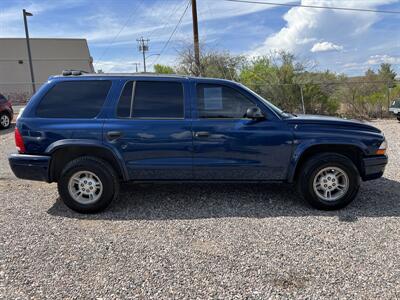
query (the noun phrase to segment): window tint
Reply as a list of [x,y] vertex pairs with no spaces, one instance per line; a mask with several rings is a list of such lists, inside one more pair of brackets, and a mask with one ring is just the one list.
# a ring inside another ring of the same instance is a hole
[[133,118],[183,118],[184,114],[183,93],[183,88],[181,83],[177,82],[151,81],[137,81],[135,85],[134,98],[132,108],[133,106]]
[[118,103],[117,112],[117,116],[120,117],[124,118],[128,118],[130,117],[130,113],[132,96],[132,92],[133,82],[131,81],[127,83],[126,84],[122,92]]
[[248,108],[257,106],[240,93],[233,89],[222,85],[206,84],[197,84],[197,105],[199,116],[199,118],[244,118]]
[[94,118],[99,114],[111,85],[111,81],[102,81],[98,80],[94,81],[85,81],[69,81],[57,83],[42,99],[36,111],[37,117],[56,118]]

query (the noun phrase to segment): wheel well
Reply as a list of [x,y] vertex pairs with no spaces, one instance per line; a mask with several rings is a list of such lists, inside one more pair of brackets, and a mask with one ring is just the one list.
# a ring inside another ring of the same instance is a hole
[[7,110],[2,110],[4,111],[0,111],[0,115],[4,114],[7,115],[11,120],[11,112]]
[[110,150],[105,149],[100,147],[92,146],[69,146],[56,150],[52,155],[50,170],[50,177],[51,181],[57,182],[60,176],[63,169],[67,163],[79,157],[86,156],[90,156],[102,159],[110,164],[110,165],[115,171],[119,178],[119,179],[123,179],[123,172],[118,161]]
[[347,157],[354,163],[358,170],[361,175],[362,173],[362,161],[363,153],[361,149],[355,146],[347,145],[315,145],[305,150],[301,156],[296,166],[294,177],[294,181],[296,181],[302,167],[307,160],[313,156],[317,154],[324,153],[335,153],[340,154]]

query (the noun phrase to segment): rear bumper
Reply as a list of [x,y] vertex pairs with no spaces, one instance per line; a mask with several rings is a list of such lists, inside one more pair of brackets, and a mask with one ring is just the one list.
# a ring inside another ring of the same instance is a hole
[[383,174],[386,166],[388,162],[388,157],[385,155],[381,156],[371,157],[365,158],[363,159],[364,171],[364,175],[363,173],[362,178],[364,181],[376,179],[382,177]]
[[11,154],[8,159],[11,168],[13,172],[18,178],[30,180],[43,181],[50,182],[49,177],[50,156],[29,155],[23,154]]

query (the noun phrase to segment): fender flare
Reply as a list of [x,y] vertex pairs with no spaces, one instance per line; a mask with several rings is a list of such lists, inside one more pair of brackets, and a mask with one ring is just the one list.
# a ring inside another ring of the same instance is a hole
[[45,153],[50,156],[56,151],[70,146],[91,147],[95,147],[103,149],[109,152],[114,158],[118,162],[118,166],[121,172],[124,181],[129,180],[128,173],[124,160],[120,153],[116,149],[109,145],[104,144],[100,141],[87,139],[62,139],[64,140],[59,140],[51,144],[46,148]]
[[365,154],[369,153],[366,151],[368,150],[367,146],[359,141],[355,141],[331,140],[327,139],[323,141],[311,140],[306,142],[298,144],[298,146],[294,150],[290,162],[288,170],[288,174],[287,179],[289,183],[293,183],[296,170],[299,162],[303,154],[312,147],[317,146],[350,146],[355,147],[361,150]]

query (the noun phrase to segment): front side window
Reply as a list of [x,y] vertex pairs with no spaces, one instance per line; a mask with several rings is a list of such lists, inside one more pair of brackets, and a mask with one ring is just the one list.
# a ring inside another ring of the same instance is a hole
[[111,85],[111,81],[99,80],[94,80],[92,81],[86,80],[80,81],[66,81],[58,83],[45,95],[37,107],[36,114],[38,117],[49,118],[95,118],[99,113],[104,103]]
[[199,118],[243,118],[246,116],[246,112],[248,108],[257,106],[236,90],[226,86],[214,84],[197,84],[197,106]]
[[120,98],[117,109],[117,116],[120,117],[145,118],[184,118],[184,101],[182,84],[178,82],[154,81],[136,81],[134,82],[128,82],[125,86]]

